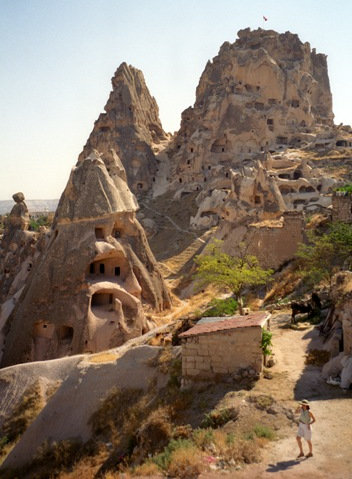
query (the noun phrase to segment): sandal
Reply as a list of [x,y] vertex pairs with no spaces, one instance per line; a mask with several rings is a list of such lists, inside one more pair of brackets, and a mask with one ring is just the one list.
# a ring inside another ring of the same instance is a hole
[[309,453],[304,457],[308,458],[313,457],[313,455],[311,452]]
[[297,456],[297,459],[303,457],[304,457],[304,453],[303,452],[301,453]]

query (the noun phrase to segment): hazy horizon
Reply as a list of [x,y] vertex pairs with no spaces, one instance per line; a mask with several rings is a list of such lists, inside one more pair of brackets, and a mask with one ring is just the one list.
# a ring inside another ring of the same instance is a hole
[[[243,9],[243,3],[235,0],[203,1],[141,0],[137,2],[122,0],[51,0],[2,0],[0,7],[0,52],[2,64],[0,103],[2,112],[0,133],[2,170],[0,188],[0,200],[10,200],[14,192],[22,190],[26,198],[40,199],[59,198],[67,182],[71,170],[108,98],[111,88],[110,80],[119,65],[124,61],[143,71],[149,89],[159,105],[161,120],[165,131],[178,130],[182,111],[194,103],[196,86],[207,61],[215,56],[224,42],[236,40],[238,30],[249,27],[272,29],[283,33],[288,30],[299,35],[302,42],[308,41],[317,52],[327,54],[335,123],[351,124],[352,97],[349,80],[351,74],[350,55],[352,32],[349,25],[352,11],[352,4],[346,0],[336,2],[304,0],[282,2],[249,0]],[[263,14],[269,19],[265,23]]]

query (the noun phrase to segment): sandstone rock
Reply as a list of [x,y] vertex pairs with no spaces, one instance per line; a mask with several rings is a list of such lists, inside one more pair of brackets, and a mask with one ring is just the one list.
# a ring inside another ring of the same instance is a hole
[[148,329],[144,311],[159,311],[170,306],[169,295],[148,244],[143,229],[136,219],[135,213],[138,206],[135,198],[127,186],[125,171],[116,153],[112,151],[106,159],[93,151],[85,160],[81,160],[73,170],[59,203],[54,220],[50,240],[31,272],[20,300],[7,323],[6,343],[1,366],[22,362],[49,359],[85,352],[96,352],[120,345],[128,339],[140,335]]
[[132,191],[137,194],[143,194],[150,189],[158,169],[157,161],[153,149],[168,139],[160,123],[158,107],[156,101],[150,94],[145,82],[143,73],[132,66],[122,62],[111,81],[113,89],[105,106],[105,113],[101,114],[97,120],[86,144],[79,158],[79,162],[83,161],[90,153],[92,149],[97,149],[102,155],[108,169],[110,163],[115,164],[110,149],[116,149],[126,171],[128,184]]

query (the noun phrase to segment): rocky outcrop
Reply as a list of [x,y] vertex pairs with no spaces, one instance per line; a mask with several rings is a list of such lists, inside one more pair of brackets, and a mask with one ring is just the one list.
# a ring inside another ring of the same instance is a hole
[[322,375],[326,380],[330,377],[339,377],[338,383],[342,388],[347,389],[351,386],[352,382],[352,272],[348,271],[342,271],[335,275],[332,282],[331,295],[334,306],[320,327],[322,333],[325,337],[325,343],[324,348],[331,353],[331,360],[325,365],[322,371]]
[[269,30],[260,29],[253,31],[246,29],[238,32],[238,40],[232,44],[225,42],[212,62],[208,61],[197,88],[195,104],[183,112],[181,127],[173,143],[176,181],[189,182],[207,182],[212,171],[217,165],[240,164],[245,159],[267,149],[276,149],[285,145],[298,146],[313,139],[315,134],[320,131],[330,131],[333,124],[332,101],[327,70],[326,56],[311,50],[309,43],[302,43],[296,35],[289,32],[282,34]]
[[122,62],[112,79],[112,90],[105,106],[105,112],[101,114],[97,120],[86,144],[78,160],[83,161],[90,153],[92,149],[96,149],[103,154],[105,160],[112,161],[111,152],[112,148],[116,150],[127,173],[128,185],[134,193],[139,195],[148,191],[153,184],[153,180],[158,170],[158,164],[154,152],[169,138],[163,130],[159,117],[159,110],[155,100],[150,94],[145,82],[143,73],[132,66]]
[[26,282],[28,276],[45,242],[45,231],[39,233],[28,231],[29,223],[29,213],[25,202],[23,193],[14,193],[13,198],[16,203],[8,216],[4,218],[4,231],[0,245],[0,351],[1,351],[4,338],[2,330],[17,301]]
[[146,239],[144,231],[136,219],[137,201],[126,184],[126,173],[115,151],[110,151],[106,158],[93,151],[85,160],[79,161],[72,171],[67,185],[61,197],[54,221],[49,242],[32,270],[20,299],[5,326],[6,343],[3,350],[2,366],[23,362],[50,359],[85,352],[95,352],[117,346],[129,339],[137,336],[148,330],[148,323],[146,314],[169,307],[170,301],[168,293]]

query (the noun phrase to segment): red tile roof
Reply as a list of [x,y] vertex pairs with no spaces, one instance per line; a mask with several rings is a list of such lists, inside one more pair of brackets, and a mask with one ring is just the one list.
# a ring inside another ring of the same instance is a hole
[[271,315],[267,312],[255,312],[245,316],[237,315],[230,317],[225,318],[227,319],[222,318],[217,321],[214,317],[214,321],[204,322],[199,322],[193,327],[179,335],[183,338],[193,336],[217,332],[220,331],[237,329],[238,328],[257,327],[261,327],[264,325]]

